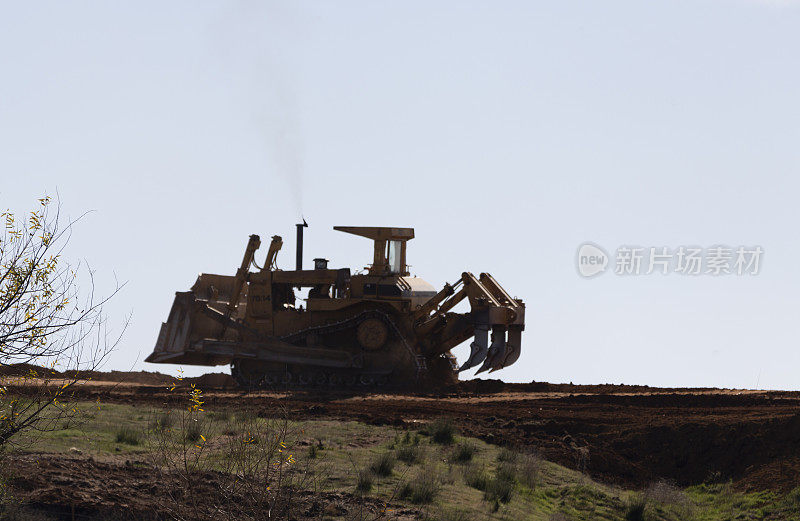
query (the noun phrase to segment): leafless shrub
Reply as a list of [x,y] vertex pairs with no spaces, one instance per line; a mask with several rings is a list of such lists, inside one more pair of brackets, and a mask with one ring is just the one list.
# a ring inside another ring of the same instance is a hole
[[573,446],[576,467],[579,471],[584,472],[588,469],[590,458],[590,452],[588,446]]
[[[76,221],[69,221],[62,227],[59,204],[52,206],[50,197],[40,199],[38,208],[20,219],[10,211],[0,212],[3,229],[0,233],[0,367],[3,371],[4,384],[0,389],[0,445],[6,445],[19,433],[62,429],[78,417],[79,410],[70,404],[73,386],[86,378],[86,373],[97,369],[119,341],[119,336],[112,337],[102,308],[122,287],[118,284],[109,296],[100,298],[96,295],[93,271],[83,264],[70,264],[62,259]],[[79,285],[78,274],[85,274],[87,280]],[[56,368],[63,366],[71,371],[58,373]]]
[[298,435],[285,415],[278,419],[253,419],[237,416],[230,421],[215,421],[204,414],[202,392],[193,385],[173,391],[187,393],[187,406],[176,414],[173,428],[153,430],[149,434],[150,454],[152,466],[164,477],[178,477],[184,486],[169,491],[159,506],[176,519],[288,519],[296,517],[300,491],[316,491],[318,483],[314,471],[306,464],[301,464],[295,456],[299,449]]

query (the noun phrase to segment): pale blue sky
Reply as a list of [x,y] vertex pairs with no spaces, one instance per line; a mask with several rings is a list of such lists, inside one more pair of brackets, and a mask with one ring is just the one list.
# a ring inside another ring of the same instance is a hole
[[[234,274],[249,234],[285,236],[280,266],[292,267],[294,224],[302,212],[308,220],[306,257],[325,256],[336,266],[361,267],[370,260],[370,243],[332,231],[332,225],[413,225],[418,237],[408,246],[412,271],[439,287],[464,271],[490,271],[512,293],[527,301],[528,317],[521,360],[497,375],[512,381],[624,382],[656,385],[800,388],[797,326],[800,249],[796,231],[800,160],[800,4],[794,2],[714,0],[646,2],[189,2],[0,2],[0,206],[28,210],[42,193],[58,191],[68,214],[96,210],[77,227],[69,254],[92,263],[104,288],[116,277],[129,283],[108,310],[116,322],[132,310],[132,324],[108,368],[174,371],[175,367],[144,364],[177,290],[187,290],[200,271]],[[766,251],[757,277],[578,277],[575,267],[575,249],[587,240],[613,251],[617,246],[760,245]],[[463,361],[467,345],[455,351]]]

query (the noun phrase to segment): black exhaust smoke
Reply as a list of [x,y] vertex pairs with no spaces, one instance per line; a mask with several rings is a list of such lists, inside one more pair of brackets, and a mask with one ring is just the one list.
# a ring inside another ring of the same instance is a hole
[[296,224],[297,229],[296,252],[296,270],[302,270],[303,250],[303,228],[308,227],[307,223],[304,218],[302,224]]

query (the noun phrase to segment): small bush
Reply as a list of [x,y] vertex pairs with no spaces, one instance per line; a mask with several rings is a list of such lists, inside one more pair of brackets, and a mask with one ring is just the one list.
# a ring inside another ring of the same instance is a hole
[[477,451],[477,448],[472,443],[462,442],[457,445],[453,451],[452,460],[457,463],[466,463],[470,462]]
[[372,489],[373,483],[373,475],[369,469],[363,469],[358,472],[357,478],[356,489],[359,492],[363,494],[368,492]]
[[407,482],[403,485],[399,491],[399,497],[409,501],[414,504],[428,504],[433,502],[440,489],[437,476],[431,472],[420,472],[413,481]]
[[318,450],[317,445],[311,444],[308,448],[308,458],[311,459],[316,459],[318,454]]
[[637,495],[630,498],[626,506],[625,515],[625,521],[644,521],[645,517],[644,516],[647,503],[645,496],[641,495]]
[[485,491],[489,481],[489,476],[485,469],[475,464],[470,464],[464,468],[464,480],[467,485],[481,491]]
[[514,463],[518,460],[519,456],[518,452],[511,450],[507,448],[503,448],[497,455],[497,461],[499,462]]
[[369,468],[371,472],[378,476],[390,476],[395,465],[396,460],[393,454],[389,452],[385,452],[378,455],[371,463]]
[[396,455],[399,460],[409,465],[420,462],[423,458],[423,449],[417,445],[405,445],[400,447],[396,451]]
[[451,420],[446,418],[440,418],[431,423],[428,430],[430,434],[431,438],[434,443],[445,445],[449,445],[453,443],[457,432],[457,429]]
[[127,426],[123,426],[117,430],[115,438],[117,443],[122,443],[135,446],[140,444],[141,440],[141,437],[139,432]]

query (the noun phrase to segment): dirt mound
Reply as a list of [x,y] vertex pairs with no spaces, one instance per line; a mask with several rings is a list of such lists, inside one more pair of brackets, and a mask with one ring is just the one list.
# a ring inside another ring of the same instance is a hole
[[202,389],[231,389],[237,387],[236,382],[230,374],[222,373],[208,373],[198,377],[185,379],[188,381],[195,384]]
[[463,381],[458,383],[458,390],[462,392],[471,393],[482,394],[499,393],[504,391],[509,385],[498,379],[474,379]]
[[[150,385],[164,385],[174,382],[175,378],[171,376],[156,372],[141,371],[135,372],[112,371],[108,372],[100,371],[91,371],[87,372],[79,372],[78,377],[82,379],[88,379],[96,381],[101,381]],[[74,376],[76,371],[65,371],[65,376]]]
[[114,370],[108,372],[104,371],[77,370],[73,369],[62,371],[25,363],[0,366],[0,376],[27,377],[55,379],[62,378],[113,382],[150,385],[162,385],[173,382],[175,378],[171,376],[156,372],[141,371],[135,372],[118,371]]
[[27,363],[19,363],[0,366],[0,376],[10,376],[19,377],[28,376],[36,378],[37,377],[49,377],[56,378],[61,376],[61,373],[55,370]]

